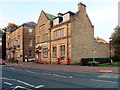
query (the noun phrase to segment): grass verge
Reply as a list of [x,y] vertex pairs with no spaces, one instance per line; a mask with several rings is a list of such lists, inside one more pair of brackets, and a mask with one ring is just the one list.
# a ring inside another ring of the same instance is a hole
[[[111,66],[118,67],[120,67],[120,62],[113,62]],[[98,64],[98,66],[109,66],[110,63],[101,63],[103,64]]]

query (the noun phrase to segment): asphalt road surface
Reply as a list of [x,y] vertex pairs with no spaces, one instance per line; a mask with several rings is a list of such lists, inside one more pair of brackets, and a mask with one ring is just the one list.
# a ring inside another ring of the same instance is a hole
[[39,69],[16,66],[4,65],[0,67],[2,71],[2,78],[0,75],[0,81],[2,81],[2,89],[5,90],[12,88],[15,90],[16,89],[24,89],[28,90],[30,88],[119,88],[119,84],[118,79],[119,78],[118,74],[100,73],[90,73],[76,72],[72,71],[72,72],[59,71],[51,70]]

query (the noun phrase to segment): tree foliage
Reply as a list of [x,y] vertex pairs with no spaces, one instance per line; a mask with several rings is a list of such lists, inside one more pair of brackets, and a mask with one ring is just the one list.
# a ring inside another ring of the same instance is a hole
[[111,42],[115,49],[115,54],[114,52],[115,56],[115,58],[116,56],[119,61],[120,59],[120,27],[118,26],[113,30],[115,30],[112,35],[112,37],[111,35],[112,41]]
[[19,26],[13,23],[8,23],[8,25],[2,29],[3,33],[2,34],[2,58],[5,59],[6,59],[6,32],[10,30],[13,30]]
[[19,26],[13,23],[8,23],[8,25],[2,29],[2,30],[6,32],[7,30],[11,28],[12,29],[14,29],[18,27]]
[[114,34],[113,32],[111,39],[112,37],[112,44],[115,46],[119,46],[120,44],[120,27],[118,25],[115,29]]

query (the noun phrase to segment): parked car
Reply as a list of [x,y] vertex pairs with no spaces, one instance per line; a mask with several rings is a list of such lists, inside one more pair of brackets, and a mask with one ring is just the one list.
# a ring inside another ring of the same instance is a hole
[[5,61],[1,58],[0,59],[0,65],[5,65]]
[[35,61],[35,58],[31,58],[26,61],[31,62]]

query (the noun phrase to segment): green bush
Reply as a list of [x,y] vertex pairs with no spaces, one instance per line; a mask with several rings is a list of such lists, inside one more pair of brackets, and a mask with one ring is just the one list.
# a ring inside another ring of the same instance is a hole
[[[81,65],[90,65],[90,63],[88,63],[93,61],[93,58],[81,58]],[[110,59],[108,58],[95,58],[95,61],[101,63],[106,63],[110,62]]]
[[114,56],[113,59],[114,62],[119,62],[120,60],[120,56]]

